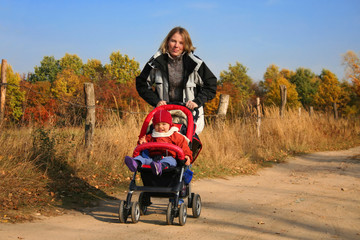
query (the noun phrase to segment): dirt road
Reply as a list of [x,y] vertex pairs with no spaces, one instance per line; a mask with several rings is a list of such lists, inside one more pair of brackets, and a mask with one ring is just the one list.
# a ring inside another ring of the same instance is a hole
[[[175,225],[166,225],[166,200],[162,199],[149,208],[149,214],[141,217],[137,224],[119,224],[118,219],[118,201],[104,202],[101,207],[86,209],[82,212],[71,212],[59,217],[46,218],[32,223],[14,224],[0,224],[0,239],[22,239],[26,240],[59,239],[160,239],[194,239],[198,240],[221,239],[328,239],[360,239],[360,147],[343,151],[314,153],[288,159],[288,163],[281,164],[259,171],[257,175],[249,176],[242,176],[224,179],[208,179],[193,182],[193,191],[201,195],[203,206],[200,218],[196,219],[191,217],[191,209],[187,210],[189,215],[186,225],[182,227],[178,225],[178,219],[175,219]],[[118,197],[124,199],[125,195]]]

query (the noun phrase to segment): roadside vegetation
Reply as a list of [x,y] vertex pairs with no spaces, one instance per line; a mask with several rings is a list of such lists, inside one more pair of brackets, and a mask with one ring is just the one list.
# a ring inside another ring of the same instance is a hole
[[[118,193],[127,189],[132,174],[124,165],[123,160],[126,155],[131,155],[136,143],[139,130],[145,115],[130,114],[121,119],[113,114],[109,114],[108,119],[103,125],[95,130],[94,146],[90,151],[84,148],[84,129],[80,127],[41,127],[35,126],[3,128],[0,138],[0,201],[1,204],[0,217],[1,222],[16,222],[30,220],[40,215],[61,214],[65,209],[89,206],[95,206],[98,200],[116,197]],[[274,108],[268,108],[262,122],[260,139],[256,133],[255,121],[240,118],[234,119],[228,119],[223,122],[209,120],[204,132],[200,135],[203,145],[203,149],[193,166],[196,179],[255,173],[259,168],[284,161],[291,155],[308,152],[344,149],[360,144],[360,124],[359,119],[343,119],[335,120],[332,116],[316,114],[310,118],[306,113],[299,117],[298,112],[289,110],[283,118],[278,117],[278,110]]]

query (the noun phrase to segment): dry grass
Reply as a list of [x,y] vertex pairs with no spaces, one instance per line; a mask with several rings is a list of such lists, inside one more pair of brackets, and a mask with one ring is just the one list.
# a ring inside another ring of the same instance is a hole
[[[142,122],[145,115],[126,115],[121,119],[111,114],[107,123],[95,128],[94,145],[90,152],[83,147],[84,128],[38,128],[34,127],[2,129],[0,139],[0,201],[1,205],[0,214],[0,221],[15,221],[27,219],[28,214],[23,214],[28,210],[45,214],[53,206],[59,205],[63,208],[93,204],[95,199],[107,197],[122,187],[127,187],[132,174],[128,171],[123,162],[124,156],[131,155],[135,146]],[[350,120],[342,119],[335,121],[332,117],[316,115],[311,118],[304,113],[300,118],[296,111],[288,111],[283,119],[279,119],[277,109],[267,109],[266,114],[261,123],[261,138],[257,137],[255,119],[241,119],[229,120],[225,122],[208,124],[200,136],[203,144],[203,149],[193,167],[195,178],[208,177],[217,177],[229,175],[254,173],[258,168],[270,162],[282,162],[289,155],[300,153],[324,150],[344,149],[359,144],[360,134],[359,120]]]

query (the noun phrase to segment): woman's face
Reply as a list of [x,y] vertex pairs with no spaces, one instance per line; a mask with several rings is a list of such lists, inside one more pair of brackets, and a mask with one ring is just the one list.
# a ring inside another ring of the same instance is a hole
[[171,56],[175,58],[179,56],[183,53],[184,49],[184,43],[182,35],[177,32],[169,39],[168,44],[168,49]]

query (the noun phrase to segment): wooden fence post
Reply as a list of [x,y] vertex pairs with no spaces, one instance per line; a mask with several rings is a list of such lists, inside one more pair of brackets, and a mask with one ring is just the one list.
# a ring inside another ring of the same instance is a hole
[[87,148],[91,148],[93,143],[93,138],[95,126],[96,119],[95,118],[95,99],[94,88],[93,83],[84,83],[85,102],[86,108],[85,130],[85,147]]
[[259,139],[261,135],[260,129],[261,123],[261,111],[260,98],[258,98],[260,97],[256,98],[256,102],[257,102],[256,106],[257,114],[257,135]]
[[224,120],[226,116],[227,111],[229,103],[230,96],[225,94],[221,94],[220,96],[218,109],[217,112],[217,118]]
[[310,106],[309,112],[309,116],[312,117],[314,113],[313,108],[313,106]]
[[7,64],[7,60],[3,59],[2,58],[1,70],[0,95],[0,124],[2,124],[4,117],[5,106],[6,94],[6,85],[7,81],[6,76]]
[[280,112],[280,117],[283,117],[284,115],[285,109],[287,98],[287,89],[285,85],[281,85],[279,86],[280,88],[280,95],[281,99]]
[[337,104],[335,101],[333,104],[334,117],[337,121],[338,118],[338,115]]

